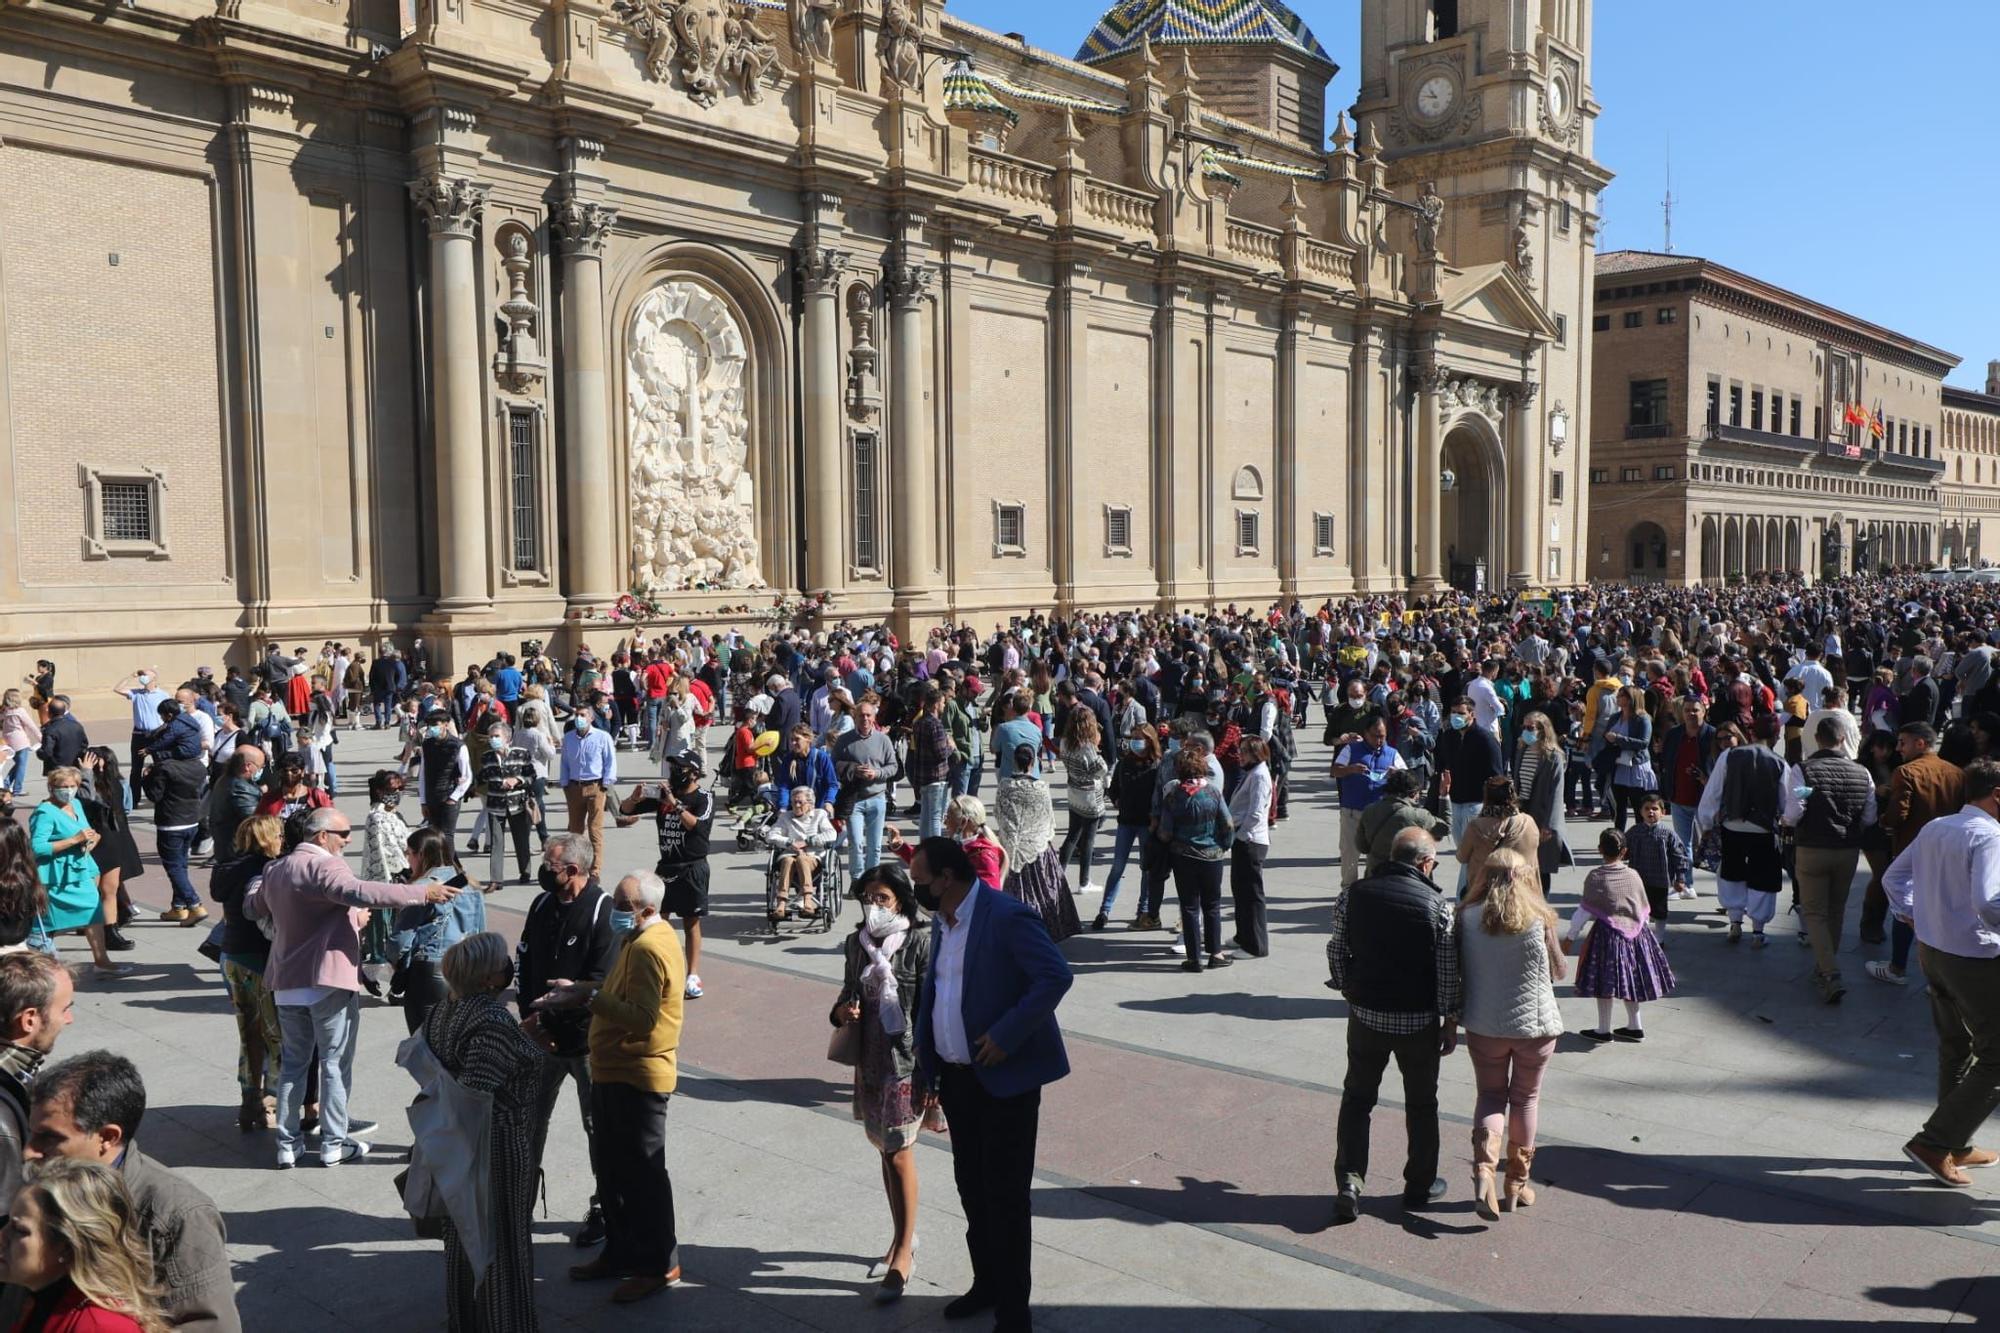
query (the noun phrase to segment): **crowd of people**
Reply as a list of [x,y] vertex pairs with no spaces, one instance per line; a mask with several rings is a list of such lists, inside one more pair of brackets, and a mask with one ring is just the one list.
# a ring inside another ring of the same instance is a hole
[[[207,898],[220,908],[201,949],[218,963],[238,1022],[239,1125],[274,1132],[282,1169],[313,1152],[325,1167],[366,1162],[373,1128],[347,1112],[365,991],[402,1006],[410,1039],[399,1058],[425,1095],[404,1181],[411,1215],[443,1237],[454,1328],[535,1327],[529,1201],[565,1084],[574,1083],[596,1191],[574,1237],[601,1250],[569,1275],[616,1281],[612,1299],[637,1302],[679,1282],[666,1115],[699,968],[717,820],[769,855],[758,902],[770,929],[853,909],[828,1058],[853,1068],[855,1112],[881,1161],[891,1235],[873,1273],[879,1300],[900,1298],[917,1257],[915,1145],[923,1129],[950,1129],[973,1288],[948,1316],[991,1311],[1001,1328],[1027,1327],[1029,1192],[1041,1088],[1068,1070],[1055,1012],[1071,980],[1063,943],[1114,927],[1156,936],[1160,962],[1195,974],[1269,956],[1263,865],[1301,798],[1338,807],[1338,855],[1324,854],[1329,985],[1345,997],[1347,1054],[1331,1216],[1357,1217],[1368,1176],[1370,1114],[1392,1057],[1402,1078],[1409,1142],[1400,1199],[1425,1209],[1449,1191],[1439,1174],[1439,1066],[1464,1033],[1476,1084],[1471,1195],[1482,1218],[1535,1202],[1532,1161],[1542,1080],[1561,1032],[1557,984],[1596,1002],[1591,1043],[1645,1040],[1645,1007],[1677,986],[1664,929],[1709,875],[1724,925],[1721,945],[1760,948],[1785,905],[1828,1005],[1846,995],[1840,948],[1852,885],[1867,870],[1860,927],[1867,977],[1907,985],[1915,968],[1930,988],[1941,1063],[1939,1105],[1903,1150],[1935,1182],[1963,1187],[1967,1170],[2000,1159],[1972,1141],[2000,1099],[2000,604],[1979,585],[1860,579],[1726,588],[1597,587],[1531,600],[1520,596],[1377,598],[1212,612],[1023,617],[989,634],[945,626],[910,643],[883,627],[774,628],[757,635],[632,630],[604,657],[581,646],[566,666],[529,644],[443,677],[422,643],[273,651],[247,672],[201,670],[168,694],[156,669],[119,681],[130,708],[129,774],[109,747],[91,745],[48,665],[0,706],[0,798],[40,759],[48,795],[25,825],[0,821],[0,943],[42,968],[65,931],[84,933],[108,979],[144,871],[129,819],[150,805],[158,862],[172,891],[168,919],[193,927],[209,917],[189,871],[211,847]],[[338,732],[362,726],[395,732],[396,762],[372,773],[358,847],[354,821],[335,804]],[[141,1325],[176,1297],[148,1275],[134,1242],[91,1270],[131,1276],[117,1290],[76,1287]],[[651,867],[613,875],[603,824],[651,821],[659,856]],[[487,927],[487,895],[533,876],[537,886],[514,949]],[[5,1182],[45,1215],[98,1196],[71,1180]],[[40,1094],[25,1039],[0,1049],[0,1093]],[[1566,925],[1551,902],[1563,867],[1588,864]],[[45,1008],[27,1005],[36,1040],[54,1041]],[[1591,846],[1573,846],[1571,827],[1607,821]],[[1324,766],[1302,764],[1302,735],[1326,746]]]

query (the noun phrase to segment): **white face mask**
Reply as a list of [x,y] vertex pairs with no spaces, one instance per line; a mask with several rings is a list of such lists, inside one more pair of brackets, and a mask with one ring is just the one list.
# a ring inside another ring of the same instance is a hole
[[871,936],[881,939],[895,933],[907,931],[909,927],[908,920],[892,909],[870,903],[865,910],[865,927]]

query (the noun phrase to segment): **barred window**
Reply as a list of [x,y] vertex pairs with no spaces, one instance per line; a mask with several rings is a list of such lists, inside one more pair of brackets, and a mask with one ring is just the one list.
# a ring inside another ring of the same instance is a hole
[[879,572],[881,568],[880,544],[878,535],[879,515],[879,440],[874,432],[856,432],[853,438],[853,556],[857,571]]
[[533,412],[527,409],[510,409],[508,413],[512,550],[512,567],[518,571],[535,572],[540,570],[539,475]]
[[994,507],[995,515],[995,555],[1026,555],[1026,505],[1016,502],[996,502]]
[[1329,555],[1334,553],[1335,526],[1334,516],[1327,512],[1317,512],[1313,515],[1314,527],[1314,555]]
[[1131,528],[1132,512],[1130,506],[1106,505],[1105,510],[1105,545],[1107,555],[1131,555]]
[[1260,514],[1253,510],[1238,510],[1236,516],[1236,555],[1257,555],[1260,544]]
[[153,487],[148,483],[132,481],[104,482],[101,487],[102,524],[105,540],[116,542],[153,542],[156,533],[153,499]]

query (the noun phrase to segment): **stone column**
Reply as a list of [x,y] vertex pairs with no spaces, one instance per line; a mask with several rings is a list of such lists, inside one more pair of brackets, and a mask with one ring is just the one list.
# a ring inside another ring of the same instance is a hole
[[413,200],[429,231],[433,440],[439,513],[439,614],[481,610],[490,607],[487,473],[485,463],[484,377],[479,354],[479,315],[474,234],[488,186],[438,172],[409,183]]
[[[1508,391],[1509,418],[1508,469],[1509,541],[1507,587],[1520,588],[1536,583],[1541,563],[1538,559],[1540,519],[1544,491],[1536,442],[1534,406],[1540,387],[1536,381],[1524,381]],[[1572,576],[1583,577],[1585,551],[1571,551],[1569,557]]]
[[1088,494],[1093,488],[1079,485],[1079,455],[1088,457],[1089,442],[1082,435],[1088,409],[1088,262],[1069,256],[1060,256],[1057,260],[1051,329],[1053,381],[1052,403],[1050,515],[1051,561],[1057,609],[1066,615],[1075,605],[1078,565],[1079,525],[1089,520],[1077,507],[1078,492]]
[[848,260],[847,252],[819,245],[802,246],[797,256],[797,272],[804,303],[803,332],[804,427],[803,474],[807,552],[806,584],[809,592],[841,591],[845,585],[845,533],[843,496],[841,371],[839,329],[840,285]]
[[1348,484],[1347,561],[1352,589],[1370,588],[1372,508],[1386,504],[1385,495],[1377,489],[1372,463],[1381,451],[1377,428],[1376,392],[1381,340],[1380,329],[1359,324],[1353,328],[1350,367],[1350,412],[1348,438]]
[[1409,371],[1411,387],[1416,396],[1416,424],[1414,493],[1415,553],[1412,582],[1418,592],[1432,592],[1442,586],[1441,567],[1442,468],[1438,392],[1443,376],[1435,361],[1419,361]]
[[894,465],[892,571],[894,597],[899,613],[930,599],[935,495],[934,461],[924,394],[924,301],[935,278],[935,268],[912,260],[907,251],[887,272],[884,281],[891,312],[890,335],[891,377],[890,430]]
[[567,531],[568,562],[567,595],[573,605],[609,603],[620,591],[615,541],[613,469],[602,278],[603,241],[618,216],[613,208],[569,194],[559,202],[551,218],[551,231],[562,261],[562,380],[561,425],[567,468],[564,515]]

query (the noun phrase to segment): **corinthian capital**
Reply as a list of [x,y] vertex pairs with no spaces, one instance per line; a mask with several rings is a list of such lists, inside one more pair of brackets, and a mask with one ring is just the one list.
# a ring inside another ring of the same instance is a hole
[[802,290],[807,296],[826,296],[835,294],[850,257],[848,251],[820,245],[803,245],[797,251],[797,271]]
[[927,264],[913,263],[900,263],[890,267],[884,277],[883,283],[887,298],[892,307],[906,309],[916,306],[928,295],[936,277],[936,267]]
[[1513,405],[1523,409],[1531,407],[1540,392],[1540,382],[1532,380],[1524,380],[1511,387],[1509,394]]
[[566,196],[557,203],[550,216],[551,233],[560,254],[568,255],[598,256],[602,254],[606,235],[618,218],[616,208],[571,196]]
[[1415,361],[1409,368],[1409,379],[1412,389],[1419,394],[1434,394],[1443,386],[1446,376],[1441,366],[1434,360]]
[[469,179],[433,173],[409,183],[409,189],[419,215],[426,223],[433,236],[471,236],[488,190],[486,185]]

